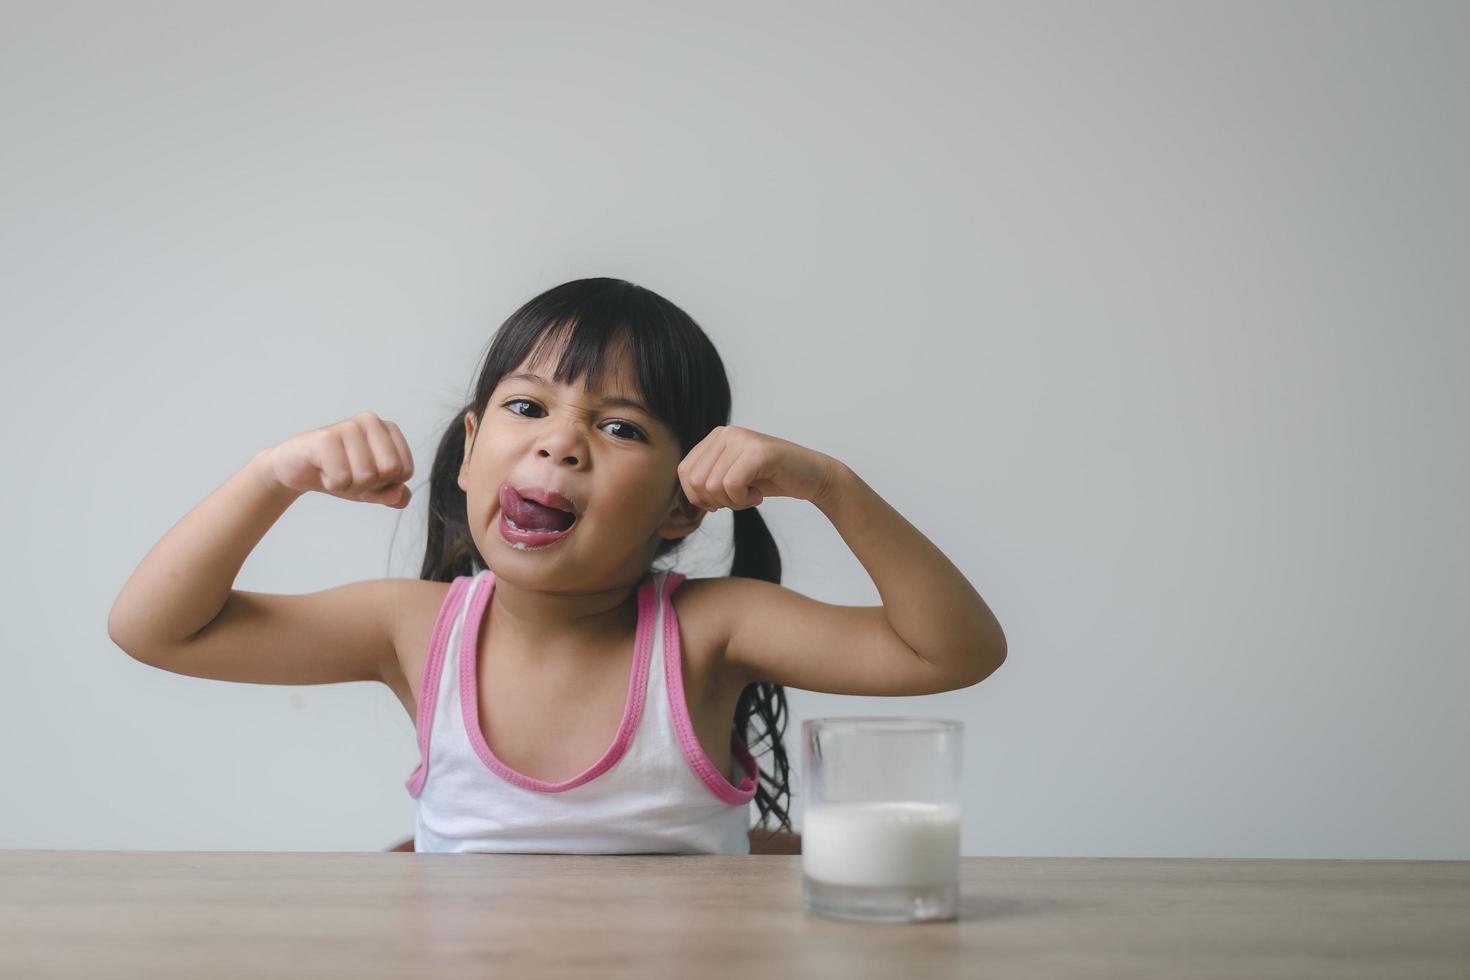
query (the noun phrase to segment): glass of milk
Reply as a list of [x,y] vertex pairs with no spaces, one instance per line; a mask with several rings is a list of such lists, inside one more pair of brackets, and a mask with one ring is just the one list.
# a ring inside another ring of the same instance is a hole
[[854,716],[812,719],[803,722],[804,813],[801,840],[804,903],[807,908],[823,915],[867,921],[904,922],[956,918],[960,845],[960,787],[963,723],[959,720]]

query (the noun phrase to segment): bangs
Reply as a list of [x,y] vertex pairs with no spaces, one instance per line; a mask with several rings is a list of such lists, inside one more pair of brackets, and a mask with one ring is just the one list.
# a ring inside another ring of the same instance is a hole
[[[676,437],[685,452],[704,435],[693,431],[710,408],[728,410],[728,385],[695,385],[693,364],[698,352],[690,350],[689,336],[660,304],[666,302],[630,283],[591,289],[585,281],[577,291],[557,297],[554,293],[540,297],[508,318],[490,351],[479,404],[483,405],[501,379],[525,364],[533,371],[557,383],[572,385],[578,378],[589,393],[595,389],[636,399]],[[547,369],[553,355],[556,367]],[[713,394],[715,405],[706,404]]]

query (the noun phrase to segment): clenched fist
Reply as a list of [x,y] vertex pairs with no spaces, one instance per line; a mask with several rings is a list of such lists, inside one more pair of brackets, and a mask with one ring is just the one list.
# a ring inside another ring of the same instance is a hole
[[413,460],[406,440],[395,423],[383,420],[372,412],[364,411],[342,421],[301,433],[263,452],[265,472],[283,487],[300,491],[318,491],[349,500],[378,503],[400,509],[408,505],[412,493],[406,484],[413,474]]

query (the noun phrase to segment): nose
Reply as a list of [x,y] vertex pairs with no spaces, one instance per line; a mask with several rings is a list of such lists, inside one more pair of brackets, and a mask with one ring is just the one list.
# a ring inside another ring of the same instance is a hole
[[542,458],[549,458],[575,466],[580,464],[586,457],[585,440],[576,424],[569,424],[550,428],[538,438],[535,451]]

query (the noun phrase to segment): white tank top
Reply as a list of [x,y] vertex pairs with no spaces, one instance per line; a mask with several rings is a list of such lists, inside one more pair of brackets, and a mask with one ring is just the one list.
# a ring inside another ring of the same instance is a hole
[[477,638],[496,582],[492,570],[453,580],[431,634],[418,703],[417,730],[422,760],[405,785],[418,803],[414,843],[416,851],[584,853],[749,853],[749,801],[754,797],[759,776],[755,760],[732,723],[732,758],[746,775],[735,785],[710,761],[694,734],[684,696],[678,623],[670,596],[686,576],[673,571],[650,572],[637,588],[638,618],[629,687],[620,726],[604,756],[579,775],[553,784],[514,771],[491,753],[480,726],[477,681]]

